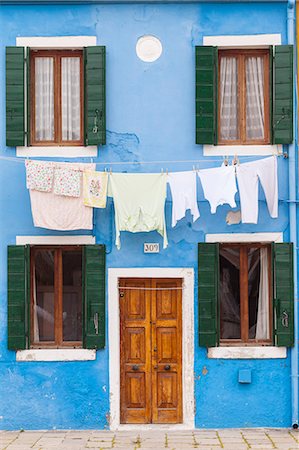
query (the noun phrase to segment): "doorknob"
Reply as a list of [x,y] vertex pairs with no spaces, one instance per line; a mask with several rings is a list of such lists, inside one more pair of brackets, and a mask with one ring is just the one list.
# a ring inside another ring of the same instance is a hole
[[132,368],[132,370],[136,371],[139,370],[139,366],[137,365],[133,365]]
[[170,365],[166,365],[165,364],[164,369],[168,371],[169,369],[170,371],[171,367]]

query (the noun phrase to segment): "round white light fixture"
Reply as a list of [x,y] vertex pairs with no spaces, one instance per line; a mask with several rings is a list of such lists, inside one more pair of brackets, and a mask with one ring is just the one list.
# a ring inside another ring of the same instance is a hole
[[150,35],[145,35],[138,39],[136,46],[136,52],[138,57],[143,61],[148,62],[152,62],[156,60],[161,56],[162,52],[162,45],[159,39],[154,36]]

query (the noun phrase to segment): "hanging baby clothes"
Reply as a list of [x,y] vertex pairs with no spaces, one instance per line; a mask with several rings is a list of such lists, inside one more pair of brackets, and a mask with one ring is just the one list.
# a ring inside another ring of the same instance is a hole
[[104,208],[106,207],[107,196],[108,174],[107,172],[85,171],[83,174],[83,190],[84,204],[91,207]]
[[73,197],[80,197],[81,172],[78,170],[74,170],[70,168],[64,167],[56,167],[54,174],[54,194],[59,195]]
[[115,209],[116,245],[120,250],[120,231],[139,232],[148,232],[156,230],[163,236],[163,248],[166,248],[168,244],[166,230],[164,210],[166,197],[166,188],[167,174],[136,174],[112,173],[109,178],[109,192],[113,198]]
[[174,227],[178,221],[184,217],[187,210],[190,209],[191,213],[193,216],[193,222],[197,220],[200,216],[197,203],[196,177],[196,173],[192,171],[184,172],[173,172],[168,175],[168,181],[170,185],[172,197],[172,227]]
[[53,187],[54,165],[52,162],[48,162],[31,160],[25,160],[26,174],[26,185],[27,189],[31,189],[36,190],[43,192],[51,192]]
[[237,191],[235,175],[235,166],[222,166],[214,168],[201,170],[197,171],[203,188],[204,196],[210,203],[211,211],[212,214],[216,213],[217,206],[225,204],[229,204],[232,208],[236,207],[235,199],[235,195]]
[[237,171],[237,178],[240,198],[242,222],[256,224],[258,220],[258,181],[260,180],[265,196],[269,213],[272,218],[278,218],[278,189],[277,166],[277,158],[274,156],[239,165],[236,169]]
[[[72,197],[61,195],[57,195],[52,192],[41,192],[31,189],[30,192],[31,207],[34,225],[34,226],[44,228],[63,231],[83,229],[93,229],[93,209],[84,205],[83,200],[83,194],[78,197]],[[74,170],[95,170],[95,164],[54,163],[56,168],[70,168]]]

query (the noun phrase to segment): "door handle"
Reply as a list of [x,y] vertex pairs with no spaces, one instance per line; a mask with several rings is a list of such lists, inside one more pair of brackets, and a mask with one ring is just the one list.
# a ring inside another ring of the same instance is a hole
[[169,371],[171,368],[171,366],[169,365],[165,365],[164,368],[164,370]]
[[133,365],[132,368],[133,371],[135,371],[139,370],[139,366],[137,365]]

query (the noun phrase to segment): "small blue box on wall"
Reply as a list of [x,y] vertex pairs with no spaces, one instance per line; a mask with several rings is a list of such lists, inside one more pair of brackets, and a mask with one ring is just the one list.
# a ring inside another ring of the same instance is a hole
[[252,383],[250,382],[252,381],[251,370],[249,369],[241,369],[240,371],[239,369],[239,374],[238,379],[239,383],[246,384]]

